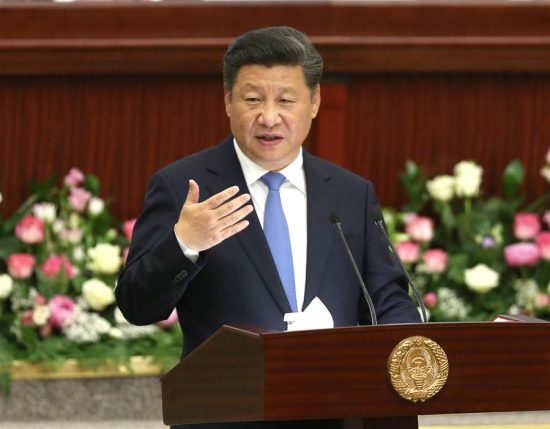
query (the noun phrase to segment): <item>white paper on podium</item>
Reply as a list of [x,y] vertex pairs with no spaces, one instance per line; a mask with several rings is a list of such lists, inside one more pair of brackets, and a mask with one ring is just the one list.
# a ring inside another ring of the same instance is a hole
[[311,330],[318,329],[326,329],[334,327],[334,322],[331,313],[321,300],[317,296],[303,312],[290,313],[286,313],[283,320],[288,323],[287,331]]

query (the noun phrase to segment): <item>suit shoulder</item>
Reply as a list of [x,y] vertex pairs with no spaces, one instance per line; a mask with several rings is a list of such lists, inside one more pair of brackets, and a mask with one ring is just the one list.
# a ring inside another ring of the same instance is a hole
[[325,175],[330,176],[334,179],[347,183],[345,184],[363,187],[372,187],[372,183],[368,180],[346,169],[335,164],[315,156],[308,154],[306,163],[310,164],[314,168],[325,173]]

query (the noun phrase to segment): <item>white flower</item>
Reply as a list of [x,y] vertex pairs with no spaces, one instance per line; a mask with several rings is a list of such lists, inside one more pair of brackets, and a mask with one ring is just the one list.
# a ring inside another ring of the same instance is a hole
[[0,191],[0,205],[2,203],[3,199],[2,193]]
[[117,306],[114,311],[114,318],[117,325],[125,325],[130,323],[126,320],[121,311]]
[[481,177],[483,173],[483,169],[475,164],[473,161],[463,161],[454,166],[455,186],[456,195],[460,197],[472,197],[478,195],[481,183]]
[[104,334],[109,332],[111,328],[111,324],[105,319],[101,317],[94,319],[94,330],[100,334]]
[[109,329],[108,334],[111,337],[117,339],[123,339],[124,337],[123,333],[119,328],[113,327]]
[[65,230],[65,223],[64,221],[60,219],[56,219],[53,224],[53,226],[52,228],[55,233],[58,234]]
[[38,218],[48,223],[53,223],[56,218],[56,206],[52,203],[38,203],[33,205],[32,210],[34,215]]
[[520,307],[530,311],[534,310],[535,304],[536,299],[539,293],[537,283],[532,279],[519,279],[514,283],[514,288],[516,291],[516,304]]
[[117,230],[113,228],[112,228],[108,230],[106,234],[106,238],[107,240],[112,241],[117,238],[118,234]]
[[119,246],[104,243],[97,245],[93,248],[88,249],[88,255],[92,261],[86,266],[95,273],[114,274],[118,272],[122,264],[121,251]]
[[540,170],[540,174],[546,179],[546,181],[550,182],[550,166],[545,166]]
[[90,201],[88,205],[88,210],[89,214],[94,215],[98,215],[104,211],[105,205],[104,201],[100,198],[96,197],[93,197]]
[[483,294],[498,286],[499,278],[499,273],[491,269],[484,264],[477,264],[474,268],[465,270],[465,282],[469,289],[477,293]]
[[447,287],[440,287],[437,292],[438,302],[438,306],[440,310],[447,318],[452,319],[465,320],[467,317],[471,308],[465,304],[463,300],[457,296],[456,292],[452,290]]
[[32,317],[33,322],[38,326],[42,326],[47,322],[50,317],[51,313],[50,307],[47,305],[44,305],[40,306],[36,306],[34,311]]
[[115,298],[113,290],[110,287],[100,280],[96,279],[90,279],[83,283],[82,290],[82,295],[91,308],[97,311],[102,311],[106,307],[114,302]]
[[432,180],[427,182],[427,188],[428,192],[433,199],[440,201],[447,201],[451,200],[454,196],[455,182],[455,178],[452,176],[445,175],[441,175],[436,177]]
[[69,228],[73,229],[78,228],[78,227],[80,223],[80,218],[79,214],[72,212],[69,218],[69,223],[68,221]]
[[513,315],[518,315],[522,312],[521,311],[520,307],[516,305],[512,305],[508,310],[508,314]]
[[72,255],[74,260],[78,262],[82,261],[84,258],[85,254],[84,250],[82,246],[78,246],[73,249],[73,253]]
[[0,299],[4,299],[8,298],[11,294],[13,290],[13,279],[7,274],[3,274],[1,275],[0,276]]

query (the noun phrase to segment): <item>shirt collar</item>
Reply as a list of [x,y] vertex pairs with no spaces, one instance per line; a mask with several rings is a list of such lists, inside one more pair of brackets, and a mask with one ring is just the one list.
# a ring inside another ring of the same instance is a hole
[[[235,139],[233,139],[234,147],[246,181],[247,186],[251,185],[261,178],[265,174],[270,171],[255,163],[242,152]],[[303,167],[303,152],[301,146],[298,155],[293,162],[279,172],[285,176],[288,181],[304,194],[306,194],[306,190],[305,175]]]

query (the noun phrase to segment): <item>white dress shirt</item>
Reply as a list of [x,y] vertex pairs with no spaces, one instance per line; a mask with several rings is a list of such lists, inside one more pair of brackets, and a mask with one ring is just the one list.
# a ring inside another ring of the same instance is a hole
[[[302,311],[305,294],[306,268],[307,258],[307,198],[305,174],[303,166],[303,160],[302,147],[297,157],[290,165],[279,171],[287,178],[280,188],[281,202],[288,226],[291,244],[295,279],[296,295],[298,311]],[[269,190],[267,186],[259,179],[269,171],[253,162],[243,153],[234,139],[234,146],[258,218],[263,229],[264,215],[266,202]],[[181,248],[185,255],[194,262],[198,259],[198,253],[186,247],[176,235]]]

